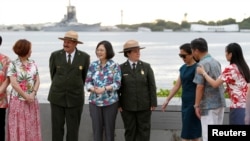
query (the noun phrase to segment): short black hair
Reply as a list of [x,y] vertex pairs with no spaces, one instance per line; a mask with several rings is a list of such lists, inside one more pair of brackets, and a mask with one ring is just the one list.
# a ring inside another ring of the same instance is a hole
[[207,52],[208,50],[208,46],[206,40],[203,38],[197,38],[191,41],[191,48],[193,49],[197,49],[201,52]]
[[124,56],[128,58],[128,55],[126,54],[131,53],[131,50],[126,50],[128,51],[124,51]]
[[2,43],[2,37],[0,35],[0,46]]
[[182,44],[179,48],[179,49],[183,50],[190,55],[191,54],[192,54],[191,46],[190,43],[184,43],[186,44]]
[[115,54],[111,43],[109,42],[110,41],[105,40],[101,41],[97,44],[96,49],[97,52],[97,48],[101,45],[105,45],[104,46],[106,50],[106,59],[109,59],[113,58]]

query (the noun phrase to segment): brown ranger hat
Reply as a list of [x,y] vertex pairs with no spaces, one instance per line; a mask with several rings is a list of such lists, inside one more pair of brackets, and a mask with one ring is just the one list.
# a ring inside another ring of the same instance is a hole
[[139,41],[133,40],[129,40],[124,44],[123,49],[124,50],[119,52],[119,53],[123,53],[127,51],[131,50],[135,48],[143,49],[146,47],[140,47],[139,43],[137,42]]
[[71,31],[66,32],[64,37],[62,37],[64,38],[60,37],[57,39],[64,40],[69,40],[77,42],[79,44],[83,44],[83,42],[79,41],[78,40],[78,36],[77,32],[71,30]]

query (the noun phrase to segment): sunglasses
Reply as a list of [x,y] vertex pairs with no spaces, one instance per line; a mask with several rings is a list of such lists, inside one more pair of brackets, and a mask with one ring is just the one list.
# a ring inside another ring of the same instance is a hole
[[180,57],[184,59],[186,58],[187,54],[179,54]]

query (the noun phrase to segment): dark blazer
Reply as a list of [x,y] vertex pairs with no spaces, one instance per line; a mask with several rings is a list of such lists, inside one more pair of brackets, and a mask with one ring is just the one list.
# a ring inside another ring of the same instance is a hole
[[128,61],[126,61],[126,62],[120,65],[122,74],[122,77],[121,86],[118,92],[119,92],[120,98],[119,96],[120,106],[124,109],[130,111],[134,111],[149,110],[151,106],[157,106],[156,86],[155,82],[154,73],[150,65],[151,64],[145,63],[147,62],[138,61],[135,72],[134,73]]
[[84,104],[84,86],[87,72],[90,62],[90,56],[86,53],[82,51],[76,49],[75,55],[74,57],[71,65],[68,65],[66,59],[66,52],[62,49],[63,50],[59,50],[52,53],[51,54],[49,61],[50,73],[52,83],[49,91],[48,100],[49,101],[54,104],[64,107],[70,107],[79,106]]

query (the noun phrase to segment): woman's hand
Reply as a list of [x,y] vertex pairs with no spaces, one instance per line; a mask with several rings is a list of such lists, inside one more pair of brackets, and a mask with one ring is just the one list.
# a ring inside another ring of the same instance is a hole
[[198,66],[196,70],[198,74],[203,74],[205,71],[203,66]]
[[195,109],[195,113],[198,118],[201,119],[201,111],[199,107],[194,107]]
[[106,87],[95,87],[94,92],[97,94],[102,94],[106,91],[105,88]]
[[25,99],[28,103],[30,103],[34,102],[34,98],[35,99],[33,95],[31,94],[26,94]]
[[161,108],[163,113],[164,111],[165,113],[165,110],[169,102],[169,100],[167,98],[164,103],[163,103]]

